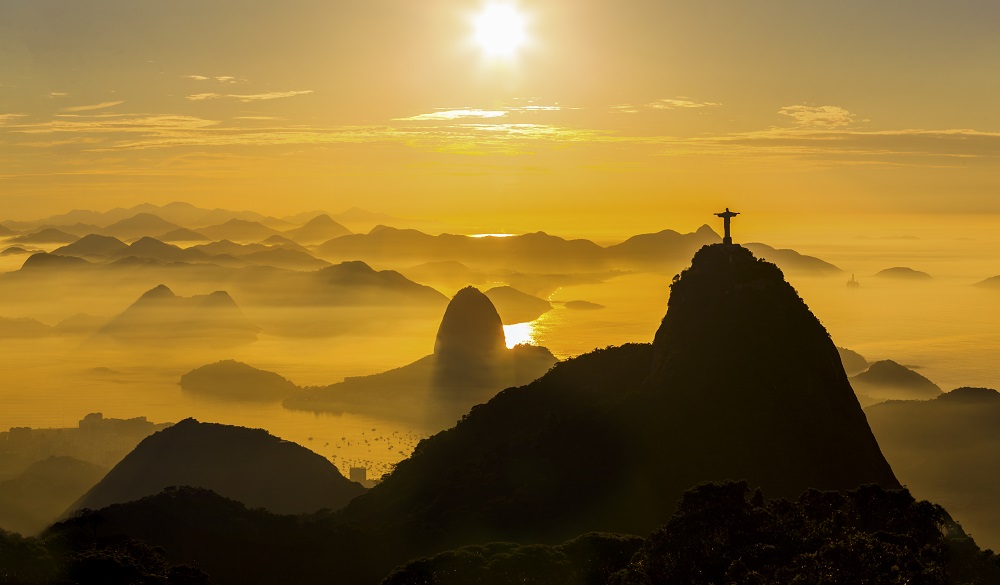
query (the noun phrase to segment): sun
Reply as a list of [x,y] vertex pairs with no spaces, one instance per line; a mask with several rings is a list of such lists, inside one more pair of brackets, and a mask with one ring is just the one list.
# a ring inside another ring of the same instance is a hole
[[494,4],[486,6],[483,10],[475,19],[475,36],[476,40],[487,55],[494,57],[510,57],[523,45],[526,39],[525,18],[514,6],[507,4]]

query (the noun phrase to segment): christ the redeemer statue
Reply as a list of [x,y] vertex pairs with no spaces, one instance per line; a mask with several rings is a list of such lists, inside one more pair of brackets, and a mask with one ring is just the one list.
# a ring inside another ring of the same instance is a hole
[[724,233],[723,244],[732,245],[731,230],[731,219],[740,214],[737,212],[731,212],[727,206],[725,212],[717,213],[715,215],[724,219]]

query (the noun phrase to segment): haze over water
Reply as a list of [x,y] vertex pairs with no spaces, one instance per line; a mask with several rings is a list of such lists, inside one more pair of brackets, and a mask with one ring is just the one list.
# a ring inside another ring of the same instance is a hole
[[[409,453],[418,438],[436,430],[401,421],[352,414],[322,415],[286,410],[276,403],[222,401],[184,393],[178,385],[180,375],[198,366],[230,358],[278,373],[301,386],[330,384],[349,376],[373,374],[406,364],[430,353],[440,316],[424,310],[389,320],[356,309],[297,309],[299,320],[309,320],[309,311],[342,312],[343,323],[353,323],[339,334],[304,337],[274,335],[265,330],[252,344],[226,348],[188,348],[183,345],[149,348],[94,344],[80,339],[9,339],[1,342],[0,370],[4,372],[4,408],[0,413],[0,430],[15,426],[67,427],[94,410],[119,419],[143,415],[154,421],[175,421],[191,416],[203,420],[263,428],[316,450],[341,465],[364,464],[377,476]],[[947,390],[960,386],[1000,386],[1000,311],[996,310],[996,291],[970,286],[996,271],[997,242],[972,231],[914,236],[815,237],[802,243],[762,241],[826,259],[846,270],[842,275],[824,277],[789,274],[788,279],[827,328],[836,343],[861,353],[870,360],[889,359],[908,365]],[[670,280],[683,266],[676,269],[619,275],[600,283],[564,286],[547,295],[554,308],[532,322],[507,328],[520,341],[548,347],[560,360],[610,345],[650,341],[666,309]],[[106,299],[72,298],[57,307],[24,299],[8,317],[27,316],[51,324],[79,312],[111,315],[124,309],[144,287]],[[925,283],[874,278],[876,271],[894,266],[907,266],[930,273],[935,278]],[[256,324],[282,318],[280,310],[244,305],[243,312]],[[363,443],[362,433],[408,436],[390,448]],[[603,309],[574,311],[562,303],[579,299],[602,305]],[[18,268],[24,257],[5,257],[2,261],[6,270]],[[449,296],[455,286],[426,282]],[[845,286],[852,272],[862,285],[855,290]],[[182,295],[209,292],[177,290]]]

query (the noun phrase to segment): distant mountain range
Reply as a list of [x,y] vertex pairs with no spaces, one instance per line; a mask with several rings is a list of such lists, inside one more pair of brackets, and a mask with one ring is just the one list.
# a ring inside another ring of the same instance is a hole
[[[336,238],[321,245],[315,250],[318,256],[329,259],[357,259],[377,263],[422,263],[450,261],[486,269],[511,268],[562,272],[592,272],[616,268],[657,270],[682,264],[704,245],[721,242],[721,238],[707,225],[690,234],[681,234],[671,230],[635,236],[624,242],[604,248],[589,240],[568,240],[541,232],[505,237],[474,237],[450,234],[432,235],[415,230],[378,226],[366,234],[354,234]],[[842,272],[839,268],[824,261],[789,250],[778,250],[762,244],[747,244],[755,253],[787,270],[815,274],[836,274]]]
[[[395,218],[354,208],[342,214],[310,212],[281,219],[250,212],[202,209],[186,203],[173,203],[163,206],[145,204],[126,209],[120,208],[105,212],[75,211],[32,222],[3,222],[7,229],[23,232],[9,240],[16,244],[74,243],[80,237],[94,235],[113,237],[125,242],[147,237],[163,242],[187,242],[227,240],[244,243],[257,243],[278,237],[301,246],[313,246],[318,257],[331,262],[360,260],[371,264],[394,265],[457,261],[478,270],[509,269],[566,273],[604,271],[610,269],[671,270],[681,266],[701,246],[722,241],[707,224],[689,235],[670,230],[634,236],[620,243],[605,247],[583,239],[568,240],[541,232],[505,237],[476,237],[448,234],[433,235],[413,229],[399,229],[382,224],[374,226],[366,233],[354,234],[337,219],[353,225],[379,220],[391,221]],[[750,243],[748,249],[788,271],[815,274],[837,274],[840,269],[822,260],[785,249],[774,249],[764,244]],[[272,254],[268,264],[299,270],[314,269],[320,264],[306,257],[310,252],[302,248],[294,257],[286,252]]]

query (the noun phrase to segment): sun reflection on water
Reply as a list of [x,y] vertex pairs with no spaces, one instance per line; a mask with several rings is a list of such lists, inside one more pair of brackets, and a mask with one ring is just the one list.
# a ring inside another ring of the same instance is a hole
[[533,322],[525,322],[516,324],[508,325],[503,326],[507,347],[512,348],[519,344],[535,344]]

